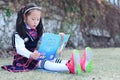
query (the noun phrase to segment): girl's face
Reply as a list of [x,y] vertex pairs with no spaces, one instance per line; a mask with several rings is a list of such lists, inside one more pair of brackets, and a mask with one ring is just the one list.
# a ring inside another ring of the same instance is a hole
[[39,24],[41,15],[41,11],[37,10],[31,10],[29,15],[25,16],[24,17],[24,18],[26,22],[30,27],[32,29],[36,29],[37,25]]

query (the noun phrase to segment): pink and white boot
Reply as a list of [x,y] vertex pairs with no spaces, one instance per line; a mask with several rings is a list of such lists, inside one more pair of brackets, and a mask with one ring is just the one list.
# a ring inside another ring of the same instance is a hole
[[91,72],[92,70],[92,61],[93,55],[92,51],[90,47],[86,47],[84,51],[83,57],[82,58],[80,62],[81,67],[82,71],[87,72]]
[[69,71],[70,69],[70,73],[75,74],[80,74],[81,73],[80,60],[79,52],[77,50],[73,50],[73,51],[72,55],[70,59],[67,63],[66,66],[67,64]]

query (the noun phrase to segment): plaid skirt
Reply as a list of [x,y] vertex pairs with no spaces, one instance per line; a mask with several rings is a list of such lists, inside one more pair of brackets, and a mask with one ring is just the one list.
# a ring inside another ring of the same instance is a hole
[[7,65],[1,66],[1,68],[6,70],[10,72],[23,72],[32,70],[36,69],[39,61],[37,60],[29,59],[18,54],[17,53],[16,51],[14,54],[13,64],[11,65]]

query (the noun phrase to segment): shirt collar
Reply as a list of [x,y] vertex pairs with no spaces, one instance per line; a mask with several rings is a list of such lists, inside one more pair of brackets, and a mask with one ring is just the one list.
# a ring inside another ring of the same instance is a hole
[[27,29],[31,29],[29,25],[25,23]]
[[29,25],[25,23],[27,29],[29,30],[33,30],[38,31],[35,29],[31,29]]

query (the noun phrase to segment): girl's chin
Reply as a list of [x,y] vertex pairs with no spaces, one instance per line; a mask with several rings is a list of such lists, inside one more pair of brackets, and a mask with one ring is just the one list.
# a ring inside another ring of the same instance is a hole
[[31,29],[36,29],[36,27],[32,27]]

